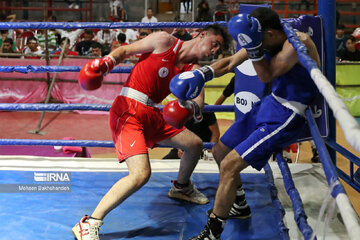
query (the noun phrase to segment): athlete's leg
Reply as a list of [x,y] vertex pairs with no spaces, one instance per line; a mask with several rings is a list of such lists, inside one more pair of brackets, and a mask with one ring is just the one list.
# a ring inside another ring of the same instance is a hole
[[148,156],[147,154],[140,154],[128,158],[126,161],[127,167],[128,165],[129,174],[121,179],[115,183],[102,199],[91,216],[97,219],[103,219],[109,212],[120,204],[131,195],[143,186],[149,180],[151,173],[151,169]]
[[177,181],[181,184],[185,184],[189,182],[192,173],[197,164],[201,154],[202,148],[202,140],[195,134],[187,129],[183,129],[185,130],[168,139],[164,140],[158,143],[165,145],[169,145],[183,150],[183,154],[180,161],[180,168],[178,173],[178,177]]
[[180,167],[177,180],[173,181],[173,185],[170,190],[168,194],[169,197],[188,201],[198,204],[205,204],[209,202],[208,198],[203,194],[197,190],[190,180],[191,175],[200,157],[201,152],[202,148],[202,140],[196,135],[187,129],[185,129],[177,134],[159,143],[169,145],[181,149],[184,151],[180,161]]
[[218,189],[216,194],[213,212],[218,216],[222,218],[227,218],[230,210],[232,206],[235,199],[237,187],[237,181],[239,174],[242,170],[248,166],[248,162],[247,164],[234,149],[228,154],[227,154],[221,162],[220,167],[220,176]]

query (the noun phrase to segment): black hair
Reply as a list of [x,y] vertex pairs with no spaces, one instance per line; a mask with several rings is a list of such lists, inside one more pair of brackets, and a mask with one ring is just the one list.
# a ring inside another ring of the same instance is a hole
[[348,40],[352,40],[350,41],[354,43],[355,41],[356,43],[356,38],[352,35],[348,35],[346,38],[346,42]]
[[232,39],[228,32],[225,28],[218,24],[212,24],[207,26],[200,31],[200,33],[204,31],[212,32],[214,35],[218,35],[222,36],[222,37],[224,41],[224,45],[222,50],[226,50],[225,51],[229,49]]
[[124,43],[126,40],[126,34],[120,32],[117,37],[118,41],[121,41],[119,42]]
[[1,34],[6,33],[8,33],[8,30],[6,29],[2,29],[4,30],[0,30],[0,32]]
[[279,15],[273,10],[269,8],[261,7],[256,9],[249,15],[256,18],[259,20],[263,32],[268,31],[266,30],[272,29],[276,30],[283,31],[283,27],[282,26]]
[[66,37],[62,37],[60,40],[60,44],[62,44],[66,39],[68,43],[70,43],[70,39]]
[[85,29],[84,31],[84,35],[85,34],[93,35],[93,31],[90,29]]
[[38,40],[33,36],[32,36],[27,39],[27,43],[28,43],[32,40],[36,41],[37,44],[38,42]]
[[91,43],[91,48],[98,48],[102,49],[102,45],[98,42],[95,42],[95,41]]
[[144,31],[140,32],[140,34],[138,35],[142,36],[146,36],[150,35],[146,32],[142,32]]
[[10,43],[12,46],[14,42],[13,39],[9,38],[7,38],[2,42],[5,43]]
[[342,24],[338,24],[340,25],[337,25],[336,29],[338,29],[345,30],[345,26]]

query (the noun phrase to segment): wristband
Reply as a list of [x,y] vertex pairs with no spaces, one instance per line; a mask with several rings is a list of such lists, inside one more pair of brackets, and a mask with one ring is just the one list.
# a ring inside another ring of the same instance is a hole
[[203,119],[202,111],[201,111],[200,107],[195,101],[191,101],[191,103],[193,107],[193,113],[194,111],[193,117],[195,121],[195,123],[201,122]]
[[107,56],[104,56],[103,60],[107,68],[106,73],[105,71],[104,75],[108,73],[113,69],[116,64],[116,61],[114,57],[110,55],[105,55]]
[[262,45],[262,43],[260,43],[257,47],[251,48],[246,48],[247,53],[248,57],[251,61],[259,61],[263,59],[264,57],[264,51]]
[[214,71],[212,67],[208,65],[206,65],[198,69],[195,70],[197,70],[201,73],[205,81],[205,82],[209,81],[214,78]]

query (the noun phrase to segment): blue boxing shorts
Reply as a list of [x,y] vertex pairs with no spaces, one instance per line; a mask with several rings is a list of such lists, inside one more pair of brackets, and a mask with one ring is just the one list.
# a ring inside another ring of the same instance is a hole
[[273,153],[281,150],[297,140],[301,133],[305,128],[305,118],[279,103],[275,98],[270,95],[256,103],[250,111],[235,121],[220,139],[223,144],[232,149],[235,149],[244,160],[251,166],[260,171],[267,162]]

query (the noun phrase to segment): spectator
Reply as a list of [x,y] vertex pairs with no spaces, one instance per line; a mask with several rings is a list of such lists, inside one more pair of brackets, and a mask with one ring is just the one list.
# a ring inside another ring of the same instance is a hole
[[[1,53],[18,53],[18,52],[13,40],[10,38],[6,38],[1,45],[0,50]],[[6,56],[9,57],[18,57],[16,56]],[[4,57],[3,55],[2,57]]]
[[[8,30],[0,30],[1,35],[0,44],[1,49],[4,41],[5,42],[6,39],[11,39],[12,41],[12,38],[10,38]],[[17,50],[17,49],[16,45],[12,43],[12,48],[15,53]]]
[[360,50],[360,27],[356,28],[352,34],[352,36],[354,36],[356,40],[357,41],[355,46],[356,48],[356,49]]
[[141,31],[139,35],[139,40],[143,39],[144,38],[150,34],[147,32]]
[[[64,57],[71,55],[72,56],[78,56],[79,54],[77,52],[70,50],[70,39],[65,37],[60,40],[59,49],[52,53],[55,55],[60,55],[62,51],[63,48],[65,48],[64,51]],[[56,56],[55,58],[57,58]]]
[[131,44],[133,42],[137,40],[136,32],[134,30],[130,29],[121,29],[121,32],[125,34],[126,36],[126,43]]
[[152,8],[148,8],[147,11],[147,15],[142,18],[141,22],[145,23],[149,23],[158,22],[157,18],[153,16],[153,12]]
[[78,52],[79,55],[84,56],[89,55],[90,53],[90,49],[91,45],[94,41],[93,40],[94,35],[92,30],[90,29],[86,29],[84,32],[84,40],[81,41],[77,43],[75,47],[75,51]]
[[69,48],[71,49],[75,46],[76,42],[81,34],[84,32],[84,29],[79,29],[75,30],[69,29],[64,30],[62,29],[56,29],[56,32],[60,34],[61,38],[60,39],[64,38],[65,37],[69,39],[70,40],[70,44]]
[[[16,18],[16,14],[5,15],[1,14],[0,15],[0,22],[15,22]],[[6,37],[13,39],[14,33],[15,32],[14,29],[9,29],[5,31],[8,31],[8,36]]]
[[117,36],[117,41],[115,41],[113,42],[111,50],[112,50],[112,51],[121,46],[128,45],[128,43],[126,43],[126,35],[124,33],[120,32]]
[[339,57],[340,52],[346,48],[345,28],[345,26],[341,24],[337,26],[336,31],[336,40],[335,38],[336,46],[336,56]]
[[112,30],[108,29],[104,29],[97,32],[96,36],[98,43],[102,44],[103,46],[103,50],[105,55],[107,55],[111,50],[111,46],[113,42],[116,38],[116,32]]
[[[229,20],[230,15],[229,14],[229,7],[225,2],[224,4],[224,0],[218,0],[218,3],[215,8],[215,21],[224,21]],[[216,13],[222,13],[218,15]]]
[[64,0],[68,5],[69,8],[78,9],[79,9],[80,5],[80,1],[79,0],[75,0],[75,2],[73,3],[69,0]]
[[210,11],[209,5],[207,1],[206,0],[202,0],[198,5],[197,12],[197,16],[196,21],[199,22],[208,22],[213,20]]
[[93,42],[91,45],[91,51],[90,56],[96,57],[98,58],[102,57],[103,53],[102,54],[103,47],[100,43],[96,42]]
[[184,41],[191,40],[192,38],[192,36],[185,30],[187,29],[182,28],[178,28],[174,34],[172,35],[175,36],[177,38],[178,38]]
[[[48,38],[48,45],[49,51],[52,51],[56,49],[57,42],[56,40],[56,36],[54,32],[53,31],[49,31],[47,32]],[[45,31],[48,31],[46,30],[37,30],[35,34],[35,36],[38,40],[38,42],[39,46],[43,49],[45,49]]]
[[38,55],[42,55],[43,51],[39,45],[37,39],[34,37],[29,37],[27,40],[27,46],[24,48],[23,53],[26,55],[21,58],[34,59],[39,59],[42,57]]
[[351,35],[346,38],[346,48],[340,52],[338,61],[360,61],[360,51],[356,49],[355,44],[356,44],[356,40],[354,36]]
[[191,10],[190,8],[190,4],[191,0],[182,0],[183,5],[184,7],[184,11],[185,9],[186,13],[189,13],[189,11],[192,11],[192,3],[191,6]]
[[[193,118],[188,121],[185,125],[189,130],[193,132],[202,139],[203,142],[211,142],[215,143],[218,142],[220,136],[220,132],[218,123],[214,112],[203,112],[203,120],[200,122],[196,122]],[[181,158],[182,152],[182,150],[174,148],[170,150],[170,151],[167,155],[162,158],[165,159],[177,159]],[[202,154],[201,157],[202,159]]]
[[109,0],[110,13],[109,18],[111,21],[116,22],[121,21],[119,20],[125,21],[127,20],[126,16],[126,12],[123,5],[122,1],[118,0]]

